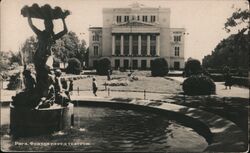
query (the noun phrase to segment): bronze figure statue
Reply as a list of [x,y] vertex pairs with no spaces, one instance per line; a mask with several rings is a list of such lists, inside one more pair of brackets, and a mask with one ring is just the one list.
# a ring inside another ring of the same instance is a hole
[[[34,90],[25,91],[18,94],[13,98],[13,105],[16,106],[31,107],[35,107],[40,103],[41,99],[48,96],[49,86],[50,86],[49,79],[50,67],[46,63],[48,59],[51,54],[51,48],[55,41],[61,37],[68,32],[67,27],[65,22],[65,18],[70,14],[68,10],[64,11],[59,7],[56,7],[53,9],[47,4],[41,7],[34,3],[31,7],[25,6],[22,8],[21,13],[23,16],[28,18],[29,25],[33,31],[37,35],[38,41],[37,48],[34,57],[34,62],[36,73],[36,85]],[[64,28],[60,33],[55,34],[53,30],[54,27],[53,22],[54,19],[58,19],[62,19],[63,27]],[[36,18],[44,20],[45,29],[43,31],[37,28],[32,22],[32,18]]]

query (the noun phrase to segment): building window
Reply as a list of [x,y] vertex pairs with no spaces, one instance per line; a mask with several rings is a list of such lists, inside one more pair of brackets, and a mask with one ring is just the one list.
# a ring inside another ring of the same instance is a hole
[[175,49],[175,56],[179,56],[180,48],[179,46],[175,46],[174,51]]
[[98,46],[94,46],[94,56],[98,56],[99,48]]
[[145,60],[141,60],[141,69],[144,70],[147,68],[147,61]]
[[137,20],[140,21],[140,16],[137,16]]
[[127,69],[129,68],[129,60],[125,59],[124,62],[124,68]]
[[132,60],[132,69],[137,69],[138,67],[138,60]]
[[129,16],[124,16],[124,22],[130,21],[129,20]]
[[149,21],[154,22],[155,22],[156,17],[155,16],[151,16],[151,20]]
[[133,39],[132,44],[132,55],[138,55],[138,35],[132,35],[132,41]]
[[142,19],[143,22],[147,22],[147,16],[144,15]]
[[174,36],[174,42],[180,42],[181,40],[181,36],[180,35],[178,36]]
[[116,20],[118,24],[119,23],[121,22],[121,16],[117,16]]
[[118,69],[120,66],[120,61],[121,60],[117,59],[115,61],[115,69]]
[[180,62],[174,62],[174,68],[175,70],[179,70],[180,68]]
[[98,34],[94,34],[92,40],[95,41],[99,41],[99,35]]
[[124,35],[124,55],[129,55],[129,35]]
[[155,56],[156,54],[156,35],[151,35],[150,46],[150,54],[151,56]]
[[146,36],[145,34],[141,36],[141,54],[145,56],[146,54],[147,56],[147,34]]
[[120,47],[121,43],[120,45],[121,39],[121,35],[116,35],[115,38],[115,55],[120,55]]

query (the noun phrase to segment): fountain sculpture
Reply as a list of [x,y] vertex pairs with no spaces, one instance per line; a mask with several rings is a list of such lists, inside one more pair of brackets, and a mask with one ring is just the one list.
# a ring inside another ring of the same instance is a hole
[[[10,105],[11,110],[10,115],[10,128],[12,134],[25,136],[41,134],[61,130],[70,127],[71,122],[71,118],[73,115],[73,104],[70,103],[70,99],[61,88],[60,75],[60,71],[56,71],[56,76],[54,76],[53,71],[53,67],[47,64],[47,60],[51,55],[51,48],[57,39],[61,38],[68,30],[64,19],[71,13],[67,10],[63,10],[59,7],[51,8],[51,6],[47,4],[41,7],[37,4],[33,4],[31,7],[25,6],[22,8],[21,13],[23,17],[27,17],[29,25],[33,31],[37,36],[38,42],[36,51],[34,55],[34,62],[36,73],[36,81],[30,77],[30,73],[29,70],[24,69],[23,73],[26,87],[23,91],[19,93],[12,97],[13,100]],[[56,34],[54,33],[53,28],[54,26],[52,21],[56,19],[61,19],[63,24],[64,29],[60,32]],[[43,19],[45,28],[43,31],[37,28],[32,22],[32,18]]]

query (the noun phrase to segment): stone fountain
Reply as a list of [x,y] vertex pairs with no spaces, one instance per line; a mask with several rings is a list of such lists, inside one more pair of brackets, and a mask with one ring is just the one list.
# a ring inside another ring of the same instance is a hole
[[[33,4],[32,6],[24,6],[21,10],[21,15],[28,18],[28,22],[30,27],[37,36],[38,42],[36,51],[34,55],[34,60],[36,79],[32,78],[31,73],[25,66],[23,72],[25,89],[21,92],[12,97],[13,100],[10,105],[10,126],[11,134],[19,136],[25,136],[47,134],[55,131],[59,131],[70,127],[72,123],[73,111],[73,105],[70,101],[70,98],[66,91],[61,88],[60,75],[60,71],[53,72],[53,67],[48,63],[48,59],[51,58],[51,49],[57,39],[61,38],[68,30],[64,19],[71,13],[67,10],[63,10],[59,7],[51,8],[51,6],[47,4],[41,7],[37,4]],[[63,30],[55,35],[53,29],[53,20],[61,18],[63,25]],[[40,19],[44,21],[45,30],[38,29],[32,22],[32,18]]]

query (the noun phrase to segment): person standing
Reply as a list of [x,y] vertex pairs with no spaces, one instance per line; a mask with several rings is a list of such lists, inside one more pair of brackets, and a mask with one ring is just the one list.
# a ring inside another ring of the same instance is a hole
[[225,75],[225,88],[226,90],[228,85],[229,87],[229,89],[231,89],[232,83],[232,77],[230,73],[231,72],[227,72]]
[[96,97],[98,95],[96,93],[98,89],[96,79],[94,77],[92,80],[92,85],[93,93]]

